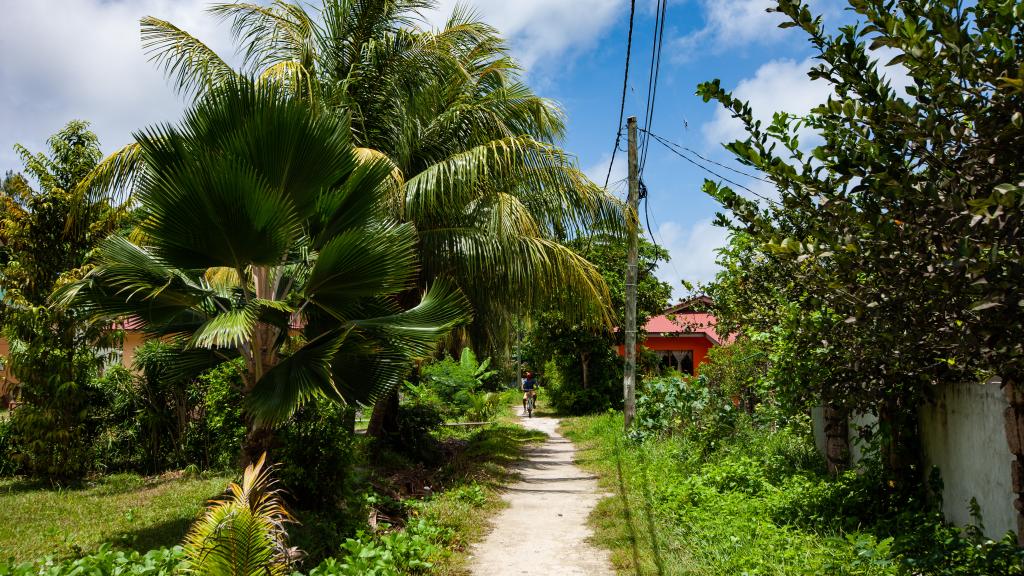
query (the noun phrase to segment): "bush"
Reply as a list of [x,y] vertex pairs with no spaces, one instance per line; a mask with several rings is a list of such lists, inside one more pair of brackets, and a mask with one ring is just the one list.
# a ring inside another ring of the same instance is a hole
[[7,418],[0,416],[0,477],[11,476],[16,475],[20,470],[17,463],[11,456],[18,450],[14,444],[15,438],[10,420]]
[[98,426],[99,432],[93,446],[93,465],[95,469],[105,472],[134,470],[141,471],[145,467],[143,462],[158,456],[149,452],[143,444],[144,435],[140,418],[138,418],[139,403],[135,389],[134,376],[130,371],[119,365],[114,365],[94,381],[93,386],[100,400],[93,416]]
[[361,532],[354,538],[347,539],[341,546],[341,552],[337,559],[328,559],[310,571],[308,576],[399,576],[426,573],[434,566],[431,560],[444,553],[442,546],[450,540],[451,533],[424,519],[417,519],[408,523],[404,530],[372,535]]
[[193,385],[191,395],[195,398],[196,414],[189,424],[185,438],[185,459],[205,469],[230,470],[234,468],[238,462],[246,431],[242,413],[242,364],[236,360],[221,365],[202,374]]
[[336,508],[342,496],[350,491],[354,461],[358,457],[352,428],[354,413],[352,408],[324,399],[319,399],[302,406],[276,434],[278,464],[276,474],[284,490],[299,509]]
[[632,432],[634,438],[682,433],[695,437],[706,449],[713,449],[716,442],[731,434],[736,430],[739,414],[732,401],[720,389],[710,386],[704,376],[696,378],[683,378],[665,377],[645,379],[638,387],[636,398],[636,424]]
[[438,429],[444,422],[444,417],[435,405],[430,403],[409,402],[400,404],[397,413],[397,424],[393,430],[389,430],[379,439],[385,449],[411,459],[416,462],[431,464],[436,463],[441,456],[440,445],[432,433]]
[[245,428],[241,413],[241,370],[235,361],[210,370],[194,380],[176,374],[171,368],[174,361],[171,347],[163,342],[149,341],[138,349],[133,372],[119,365],[107,369],[92,385],[96,398],[93,416],[98,432],[93,448],[94,468],[105,472],[120,471],[151,473],[193,465],[206,469],[229,469],[236,465]]
[[553,408],[560,413],[570,415],[579,415],[603,412],[610,409],[622,409],[622,374],[621,361],[609,344],[608,346],[591,351],[587,356],[587,386],[583,386],[583,360],[578,356],[559,356],[545,364],[544,372],[548,398]]
[[412,391],[421,401],[429,395],[433,397],[429,400],[436,403],[446,417],[451,418],[466,417],[471,410],[477,418],[482,415],[489,417],[488,397],[485,392],[495,388],[496,371],[489,370],[490,362],[489,358],[479,362],[469,347],[463,349],[459,361],[454,360],[450,357],[425,365],[421,369],[421,385],[413,387]]

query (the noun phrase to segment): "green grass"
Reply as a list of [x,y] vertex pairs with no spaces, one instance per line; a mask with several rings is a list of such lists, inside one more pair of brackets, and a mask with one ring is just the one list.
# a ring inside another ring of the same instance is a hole
[[878,545],[869,535],[842,535],[826,531],[818,532],[777,524],[766,517],[762,494],[712,486],[702,480],[701,473],[712,473],[722,463],[711,463],[692,453],[693,447],[677,440],[650,440],[638,445],[623,438],[621,413],[562,420],[566,435],[582,448],[578,456],[580,465],[598,474],[604,489],[615,495],[601,501],[591,517],[597,544],[612,551],[612,561],[621,574],[694,575],[716,576],[725,574],[790,575],[835,574],[891,574],[894,569],[885,558],[877,559]]
[[0,556],[21,561],[36,560],[48,555],[60,558],[94,551],[101,543],[111,542],[118,546],[143,551],[158,547],[178,544],[206,501],[222,492],[231,478],[224,476],[189,478],[168,474],[153,478],[145,478],[131,474],[118,474],[103,477],[80,488],[53,489],[18,480],[0,479]]

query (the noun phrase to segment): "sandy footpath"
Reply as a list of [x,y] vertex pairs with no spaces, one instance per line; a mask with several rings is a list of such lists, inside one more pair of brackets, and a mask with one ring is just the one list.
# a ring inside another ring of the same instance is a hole
[[545,432],[550,437],[542,445],[529,449],[519,467],[521,480],[507,488],[504,498],[509,505],[492,520],[492,530],[485,540],[472,548],[471,573],[480,576],[563,575],[612,576],[608,553],[585,542],[592,535],[587,523],[588,516],[601,497],[595,477],[581,470],[573,464],[574,448],[571,442],[557,433],[558,419],[535,417],[520,420],[524,426]]

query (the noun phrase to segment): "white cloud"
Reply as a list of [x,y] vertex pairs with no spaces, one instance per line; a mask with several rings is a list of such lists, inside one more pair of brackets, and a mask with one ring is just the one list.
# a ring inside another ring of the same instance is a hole
[[611,153],[605,153],[598,162],[589,167],[582,169],[589,179],[599,185],[603,185],[607,176],[609,190],[619,196],[625,198],[627,190],[627,167],[625,154],[621,153],[617,154],[609,176],[609,164],[611,160]]
[[767,44],[780,40],[784,31],[777,26],[784,20],[780,14],[766,12],[767,8],[777,4],[772,0],[700,0],[706,22],[702,28],[674,40],[675,53],[684,59],[692,59],[692,54],[699,50],[717,52],[729,48],[754,44]]
[[656,238],[670,253],[671,261],[667,263],[660,263],[657,272],[658,277],[672,285],[675,297],[680,298],[688,294],[681,284],[682,280],[697,284],[711,281],[720,268],[715,262],[717,255],[716,250],[726,245],[729,233],[724,229],[713,225],[711,218],[695,222],[690,228],[685,228],[676,222],[670,221],[660,224],[657,229]]
[[[524,67],[531,72],[535,69],[550,72],[564,69],[566,63],[565,56],[571,56],[596,44],[628,4],[623,0],[474,0],[470,5],[484,21],[496,27],[510,43],[513,53]],[[442,0],[437,9],[426,15],[430,25],[441,27],[460,0]]]
[[[832,92],[829,84],[821,80],[811,81],[806,74],[814,62],[811,58],[799,62],[787,59],[769,61],[761,66],[752,77],[739,82],[733,92],[734,97],[749,102],[756,119],[769,123],[776,112],[785,112],[797,115],[804,115],[817,105],[825,102]],[[713,117],[702,129],[706,139],[712,144],[729,142],[744,138],[746,134],[741,122],[719,105]],[[805,129],[799,133],[804,144],[808,144],[814,133],[809,129]]]
[[0,169],[16,169],[22,166],[12,150],[13,143],[22,143],[32,151],[43,151],[46,138],[72,119],[89,120],[107,152],[129,142],[133,131],[153,123],[176,119],[183,105],[157,68],[148,62],[141,48],[139,19],[150,14],[171,21],[199,37],[224,56],[231,56],[228,26],[218,26],[216,19],[204,13],[208,0],[35,0],[7,5],[0,23],[0,99]]

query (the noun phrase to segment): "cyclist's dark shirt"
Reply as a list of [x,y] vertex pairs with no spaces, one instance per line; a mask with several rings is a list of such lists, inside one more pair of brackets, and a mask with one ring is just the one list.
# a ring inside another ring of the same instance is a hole
[[536,386],[536,381],[532,378],[526,378],[523,382],[523,390],[533,390]]

